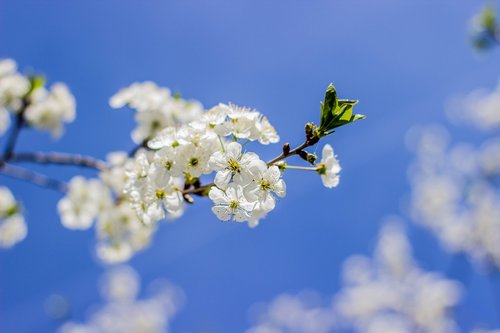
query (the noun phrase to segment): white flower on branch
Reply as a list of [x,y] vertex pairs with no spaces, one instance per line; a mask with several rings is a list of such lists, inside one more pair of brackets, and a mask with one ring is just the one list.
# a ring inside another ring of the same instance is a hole
[[27,226],[21,213],[19,205],[10,191],[7,187],[0,187],[0,247],[6,248],[11,247],[25,238],[27,234]]
[[326,187],[330,188],[338,186],[340,179],[339,172],[340,174],[341,169],[340,165],[334,154],[333,148],[327,143],[322,150],[322,158],[318,166],[317,172],[321,175],[322,182]]
[[242,146],[236,142],[230,142],[224,149],[224,151],[217,151],[210,156],[209,165],[213,170],[217,171],[214,182],[216,186],[222,189],[226,188],[232,179],[238,184],[243,186],[247,184],[251,181],[251,175],[249,171],[249,168],[253,161],[259,160],[258,156],[254,153],[248,153],[242,154]]
[[209,195],[210,199],[216,204],[212,208],[212,210],[221,221],[228,221],[232,219],[237,222],[249,221],[253,210],[256,204],[248,202],[244,195],[242,186],[232,183],[228,187],[225,191],[223,191],[215,186],[211,188]]

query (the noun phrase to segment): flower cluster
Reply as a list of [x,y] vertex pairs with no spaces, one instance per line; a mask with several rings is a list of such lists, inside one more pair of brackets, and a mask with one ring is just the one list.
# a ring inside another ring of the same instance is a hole
[[4,187],[0,187],[0,247],[6,248],[10,247],[23,240],[27,234],[27,227],[20,210],[20,206],[8,188]]
[[139,144],[154,137],[158,132],[167,127],[181,125],[197,119],[202,113],[204,109],[200,102],[193,100],[186,101],[179,96],[172,96],[170,90],[164,87],[159,87],[154,83],[150,81],[133,83],[128,87],[122,89],[110,99],[110,105],[114,108],[120,108],[127,106],[137,111],[135,117],[137,125],[131,136],[135,143]]
[[[285,184],[281,177],[281,172],[277,165],[268,165],[254,153],[243,151],[243,146],[246,142],[257,141],[264,145],[278,142],[279,137],[266,118],[256,111],[231,105],[220,104],[200,115],[197,120],[182,125],[165,128],[149,141],[148,146],[153,152],[140,151],[136,157],[135,168],[129,172],[129,180],[126,190],[136,211],[143,221],[148,224],[168,216],[177,217],[182,214],[184,201],[191,199],[185,194],[207,194],[214,203],[213,211],[222,220],[248,221],[253,225],[275,207],[275,196],[282,197],[286,194]],[[213,186],[200,188],[200,177],[216,172]],[[246,141],[241,145],[240,140]]]
[[62,133],[64,123],[72,122],[75,118],[75,101],[67,86],[61,83],[56,83],[49,89],[45,88],[43,78],[39,77],[27,77],[17,72],[17,66],[15,62],[9,58],[5,60],[0,60],[0,134],[4,134],[10,123],[8,112],[9,111],[14,115],[21,117],[22,121],[31,127],[50,132],[55,137],[59,137]]
[[[264,146],[280,141],[277,132],[267,119],[260,112],[231,104],[220,104],[204,112],[199,102],[183,100],[179,97],[172,97],[167,88],[161,88],[150,82],[133,84],[117,93],[109,102],[114,107],[129,106],[137,111],[137,115],[149,114],[151,116],[136,118],[138,124],[133,136],[140,148],[128,155],[122,152],[111,154],[106,166],[102,168],[98,179],[87,180],[78,176],[70,180],[68,193],[59,203],[58,208],[63,226],[73,229],[86,229],[96,225],[97,235],[97,256],[107,262],[118,262],[128,260],[130,256],[148,244],[160,220],[179,218],[183,213],[187,203],[194,203],[193,196],[208,196],[213,202],[212,212],[222,221],[248,222],[251,227],[258,225],[259,221],[275,208],[277,200],[286,196],[286,186],[281,174],[287,169],[302,169],[314,171],[320,175],[325,187],[338,186],[340,166],[330,145],[325,145],[320,163],[315,164],[317,157],[303,150],[320,140],[312,134],[311,125],[306,126],[307,142],[302,146],[292,151],[287,143],[283,148],[283,154],[269,163],[264,162],[256,153],[244,150],[249,142],[258,142]],[[283,160],[292,155],[298,155],[314,166],[310,167],[288,166]],[[144,119],[161,119],[157,127]],[[212,174],[212,181],[205,185],[200,184]]]
[[168,332],[171,319],[182,305],[183,297],[182,291],[165,281],[150,298],[142,300],[136,299],[140,286],[140,282],[136,272],[129,267],[124,266],[116,268],[106,274],[102,284],[102,295],[107,302],[92,313],[86,323],[67,322],[59,328],[58,333],[101,333],[118,332],[125,333],[148,332],[155,333]]

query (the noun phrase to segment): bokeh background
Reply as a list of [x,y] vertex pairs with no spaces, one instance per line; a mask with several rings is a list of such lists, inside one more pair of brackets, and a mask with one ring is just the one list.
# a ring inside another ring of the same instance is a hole
[[[95,0],[79,1],[53,0],[0,0],[0,58],[10,57],[17,61],[22,72],[44,73],[50,82],[65,81],[77,99],[77,120],[67,127],[63,139],[55,142],[47,135],[28,130],[19,139],[20,150],[77,152],[103,158],[108,152],[133,148],[130,133],[134,126],[132,111],[110,109],[107,99],[120,88],[135,81],[150,80],[202,102],[207,108],[221,101],[254,107],[268,116],[284,142],[301,143],[304,123],[319,120],[319,103],[328,84],[333,81],[341,97],[361,100],[356,110],[369,118],[339,130],[325,140],[332,144],[343,168],[340,187],[328,191],[318,177],[311,173],[287,172],[288,195],[257,229],[250,229],[244,224],[221,223],[210,211],[210,201],[201,199],[180,220],[162,225],[151,247],[130,261],[145,283],[162,276],[184,289],[188,302],[172,324],[173,332],[242,332],[249,325],[248,310],[253,303],[269,301],[277,294],[311,288],[330,296],[340,288],[340,266],[351,253],[371,254],[382,219],[389,214],[407,215],[407,168],[412,156],[405,146],[405,134],[412,125],[445,121],[444,107],[450,97],[464,94],[478,87],[494,87],[498,79],[498,51],[479,56],[470,45],[467,33],[471,17],[481,8],[483,2],[370,0],[338,1],[331,0],[295,1],[179,1]],[[72,320],[84,319],[88,307],[100,301],[96,284],[104,268],[92,254],[94,231],[71,231],[61,226],[55,207],[61,195],[2,177],[0,184],[9,186],[24,205],[29,231],[27,239],[10,250],[0,252],[0,332],[51,332],[62,324],[46,315],[43,306],[49,294],[63,294],[71,304]],[[465,332],[478,324],[498,327],[500,320],[494,306],[495,296],[486,277],[475,273],[467,282],[468,291],[457,311],[457,321]],[[407,224],[416,257],[424,269],[445,272],[453,279],[464,280],[471,268],[467,261],[460,262],[442,250],[432,234],[412,224]],[[40,167],[48,173],[67,180],[76,173],[93,174],[76,168]],[[479,139],[478,133],[458,127],[451,129],[456,138]],[[261,151],[264,159],[279,154],[280,145]]]

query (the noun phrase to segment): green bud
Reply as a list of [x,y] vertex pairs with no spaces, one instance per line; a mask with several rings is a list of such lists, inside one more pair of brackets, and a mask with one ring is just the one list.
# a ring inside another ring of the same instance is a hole
[[311,164],[314,165],[317,159],[317,155],[309,153],[308,153],[307,157],[307,161]]

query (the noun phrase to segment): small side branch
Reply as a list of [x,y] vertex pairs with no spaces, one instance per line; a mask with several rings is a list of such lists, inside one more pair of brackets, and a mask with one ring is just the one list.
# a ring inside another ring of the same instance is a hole
[[41,187],[50,189],[55,190],[59,192],[66,193],[67,191],[67,184],[58,180],[50,178],[45,175],[23,168],[15,166],[10,165],[0,161],[0,174],[13,178],[25,181]]

